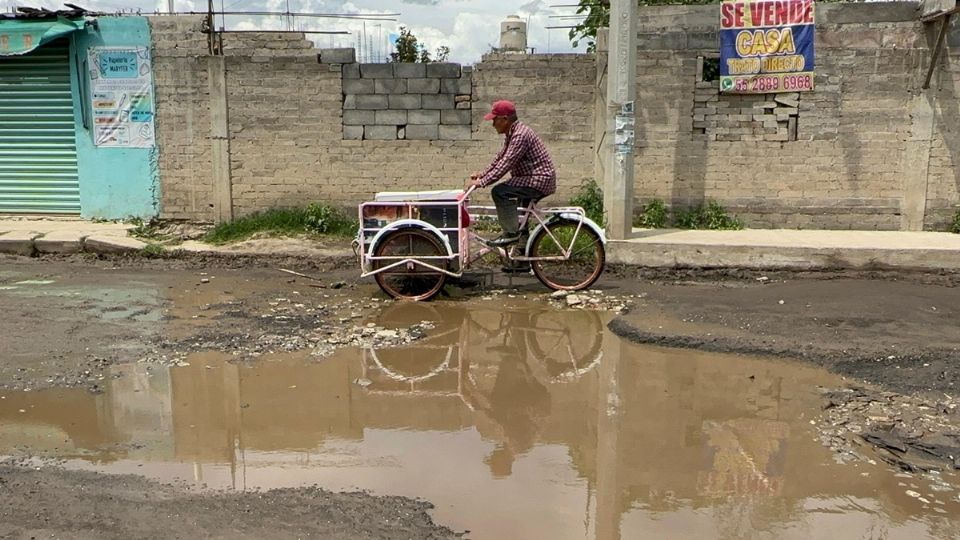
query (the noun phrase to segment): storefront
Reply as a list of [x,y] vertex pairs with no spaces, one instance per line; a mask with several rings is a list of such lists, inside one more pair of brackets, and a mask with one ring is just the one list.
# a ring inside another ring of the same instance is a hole
[[158,213],[158,180],[154,126],[154,107],[149,25],[144,17],[93,16],[86,13],[71,12],[56,14],[7,15],[0,18],[0,214],[58,214],[97,218],[151,217]]

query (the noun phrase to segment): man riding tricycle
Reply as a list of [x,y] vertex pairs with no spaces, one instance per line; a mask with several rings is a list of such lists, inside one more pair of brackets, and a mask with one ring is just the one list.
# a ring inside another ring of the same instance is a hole
[[[392,297],[413,300],[426,300],[440,292],[447,277],[460,277],[469,266],[493,251],[501,257],[504,272],[532,272],[547,287],[558,290],[581,290],[593,284],[603,271],[605,260],[605,238],[601,227],[586,216],[581,207],[538,208],[537,202],[556,190],[556,176],[552,162],[543,142],[529,127],[518,121],[514,104],[499,100],[485,117],[505,139],[504,145],[492,163],[484,171],[472,174],[465,190],[416,192],[383,192],[359,206],[360,227],[355,245],[360,258],[362,277],[373,275],[381,288]],[[472,222],[494,210],[503,232],[498,238],[486,239],[470,228]],[[509,171],[511,177],[492,189],[495,207],[472,206],[469,197],[477,189],[497,183]]]

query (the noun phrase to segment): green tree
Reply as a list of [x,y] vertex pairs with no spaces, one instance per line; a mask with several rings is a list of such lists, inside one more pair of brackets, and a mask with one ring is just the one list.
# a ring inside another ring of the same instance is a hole
[[400,31],[400,36],[395,42],[395,50],[390,55],[392,62],[404,62],[413,63],[419,60],[422,47],[417,38],[410,30],[405,27],[401,26]]
[[410,30],[405,27],[400,27],[400,36],[396,41],[394,45],[395,51],[389,54],[392,62],[427,63],[435,61],[438,62],[445,62],[448,58],[450,51],[448,46],[442,46],[436,49],[436,60],[431,60],[431,54],[426,48]]

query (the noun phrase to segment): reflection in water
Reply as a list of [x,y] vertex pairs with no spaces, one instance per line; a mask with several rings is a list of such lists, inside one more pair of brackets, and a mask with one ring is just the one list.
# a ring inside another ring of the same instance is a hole
[[[162,479],[185,478],[213,487],[248,488],[316,484],[332,489],[364,488],[379,493],[423,497],[437,504],[435,518],[476,538],[632,538],[637,536],[727,538],[887,537],[892,538],[947,537],[957,530],[960,505],[954,492],[933,494],[922,480],[898,476],[880,466],[835,464],[815,440],[810,420],[819,413],[816,384],[839,384],[836,378],[815,369],[780,362],[632,346],[604,331],[604,318],[590,311],[557,311],[542,305],[432,304],[393,304],[376,322],[390,328],[430,320],[437,328],[414,346],[396,349],[345,351],[322,361],[303,355],[270,356],[253,365],[237,365],[216,354],[193,355],[188,367],[148,372],[141,366],[125,366],[104,395],[92,395],[73,390],[7,394],[0,402],[0,453],[23,446],[74,459],[72,466],[138,473]],[[910,488],[932,501],[927,505],[904,494]]]

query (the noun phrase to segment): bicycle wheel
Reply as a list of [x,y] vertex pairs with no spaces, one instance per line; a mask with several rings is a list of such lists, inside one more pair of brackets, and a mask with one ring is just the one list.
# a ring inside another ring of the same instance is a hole
[[602,355],[603,323],[597,312],[591,311],[562,311],[551,310],[536,313],[531,317],[532,331],[526,333],[530,350],[536,360],[543,363],[553,382],[570,382],[576,380],[598,364]]
[[[446,279],[446,274],[409,262],[375,274],[375,280],[383,291],[394,298],[416,301],[430,299],[442,289]],[[419,229],[411,228],[398,230],[386,236],[377,246],[374,255],[378,257],[404,258],[433,257],[446,255],[446,251],[438,239],[432,234]],[[438,268],[446,269],[448,261],[440,259],[429,259],[427,263]],[[387,267],[396,262],[389,260],[375,260],[374,269]]]
[[563,219],[548,223],[546,227],[540,229],[532,242],[530,257],[557,257],[564,256],[564,251],[570,250],[569,257],[562,260],[531,260],[534,275],[547,287],[557,290],[580,290],[588,287],[596,281],[603,271],[605,263],[605,252],[602,240],[594,230],[578,221]]

